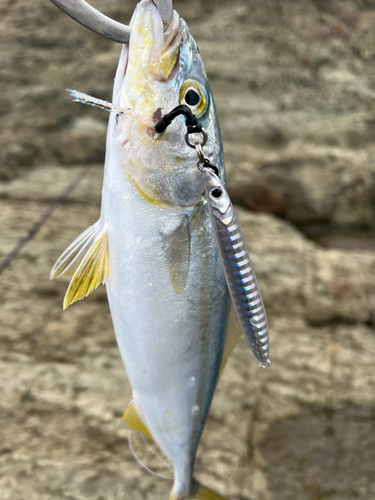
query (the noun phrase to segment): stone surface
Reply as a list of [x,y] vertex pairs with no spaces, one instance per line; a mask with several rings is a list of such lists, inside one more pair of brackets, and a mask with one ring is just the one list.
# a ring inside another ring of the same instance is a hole
[[[233,352],[218,386],[195,464],[197,478],[232,500],[367,500],[375,498],[374,462],[375,354],[375,283],[374,188],[375,4],[373,0],[188,0],[175,0],[174,5],[188,22],[203,55],[221,120],[227,164],[228,184],[251,254],[268,312],[271,335],[271,368],[260,371],[243,338]],[[79,182],[0,277],[0,500],[166,500],[171,483],[151,476],[137,464],[128,447],[129,432],[118,424],[131,392],[116,346],[104,287],[62,313],[62,302],[68,281],[49,281],[49,272],[57,257],[80,232],[97,220],[99,213],[107,113],[70,102],[64,88],[73,88],[109,100],[120,47],[75,24],[47,0],[4,0],[0,5],[0,81],[0,262],[50,209],[55,200],[75,182]],[[128,23],[135,0],[92,0],[91,4],[117,20]],[[153,445],[132,434],[135,451],[148,467],[170,478],[170,471],[154,453]]]

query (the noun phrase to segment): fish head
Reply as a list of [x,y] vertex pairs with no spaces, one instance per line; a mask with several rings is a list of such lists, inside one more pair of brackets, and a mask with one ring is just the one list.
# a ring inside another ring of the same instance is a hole
[[[186,126],[184,116],[177,117],[163,134],[158,134],[153,127],[162,117],[181,104],[188,105],[208,133],[208,140],[205,151],[213,162],[222,162],[221,138],[215,109],[203,63],[196,44],[184,20],[175,11],[170,25],[166,31],[156,6],[152,0],[141,0],[136,9],[131,22],[131,34],[129,47],[126,53],[126,64],[120,62],[125,70],[116,76],[115,88],[121,89],[115,98],[116,103],[140,119],[135,119],[125,115],[120,115],[116,123],[116,142],[119,146],[122,165],[126,174],[139,193],[150,203],[172,207],[193,207],[198,203],[204,190],[200,172],[197,168],[197,153],[185,142]],[[202,140],[201,134],[195,139]]]

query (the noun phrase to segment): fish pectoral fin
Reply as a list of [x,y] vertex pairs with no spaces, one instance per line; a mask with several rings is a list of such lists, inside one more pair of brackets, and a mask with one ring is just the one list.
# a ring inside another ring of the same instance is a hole
[[96,222],[82,233],[69,245],[56,262],[53,267],[50,274],[50,280],[62,277],[67,277],[72,278],[81,262],[89,249],[95,240],[98,230],[99,222]]
[[133,429],[142,432],[147,438],[153,439],[147,427],[139,413],[133,398],[128,405],[121,419],[124,424]]
[[165,256],[170,279],[173,288],[177,295],[180,295],[184,290],[188,280],[190,265],[190,242],[191,238],[190,229],[190,225],[188,220],[184,220],[173,232],[165,235]]
[[73,303],[86,297],[101,284],[104,284],[107,278],[109,265],[107,232],[103,230],[93,243],[81,261],[72,278],[64,299],[64,310]]
[[227,331],[225,339],[222,358],[218,379],[219,380],[226,365],[228,359],[234,348],[243,334],[241,327],[238,321],[237,316],[232,305],[231,307],[229,315]]

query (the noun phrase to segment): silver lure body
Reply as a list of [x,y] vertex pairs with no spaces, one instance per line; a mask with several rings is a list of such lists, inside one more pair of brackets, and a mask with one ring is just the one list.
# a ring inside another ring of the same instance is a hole
[[246,339],[261,367],[265,368],[270,364],[269,357],[269,337],[266,313],[260,291],[252,265],[249,253],[232,204],[224,185],[216,174],[209,168],[201,168],[210,215],[218,246],[228,286],[236,314]]

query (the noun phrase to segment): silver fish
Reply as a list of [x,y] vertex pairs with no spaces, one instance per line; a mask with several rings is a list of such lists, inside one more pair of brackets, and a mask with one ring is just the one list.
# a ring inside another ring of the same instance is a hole
[[182,117],[177,118],[163,135],[156,134],[154,126],[163,114],[180,104],[188,105],[204,126],[208,136],[207,149],[210,160],[218,166],[220,178],[225,179],[222,144],[216,112],[203,64],[196,44],[185,22],[174,11],[171,23],[166,30],[161,16],[152,0],[142,0],[137,7],[131,23],[130,44],[123,46],[114,84],[112,109],[121,111],[110,114],[100,219],[73,242],[57,261],[51,273],[51,278],[66,276],[72,278],[64,300],[64,308],[86,296],[100,284],[105,282],[118,345],[133,392],[133,398],[123,416],[124,423],[153,438],[174,465],[174,485],[170,496],[171,500],[223,498],[193,480],[193,471],[196,452],[219,375],[238,338],[238,328],[227,329],[230,304],[230,299],[205,197],[201,172],[196,167],[196,153],[185,142],[185,123]]

